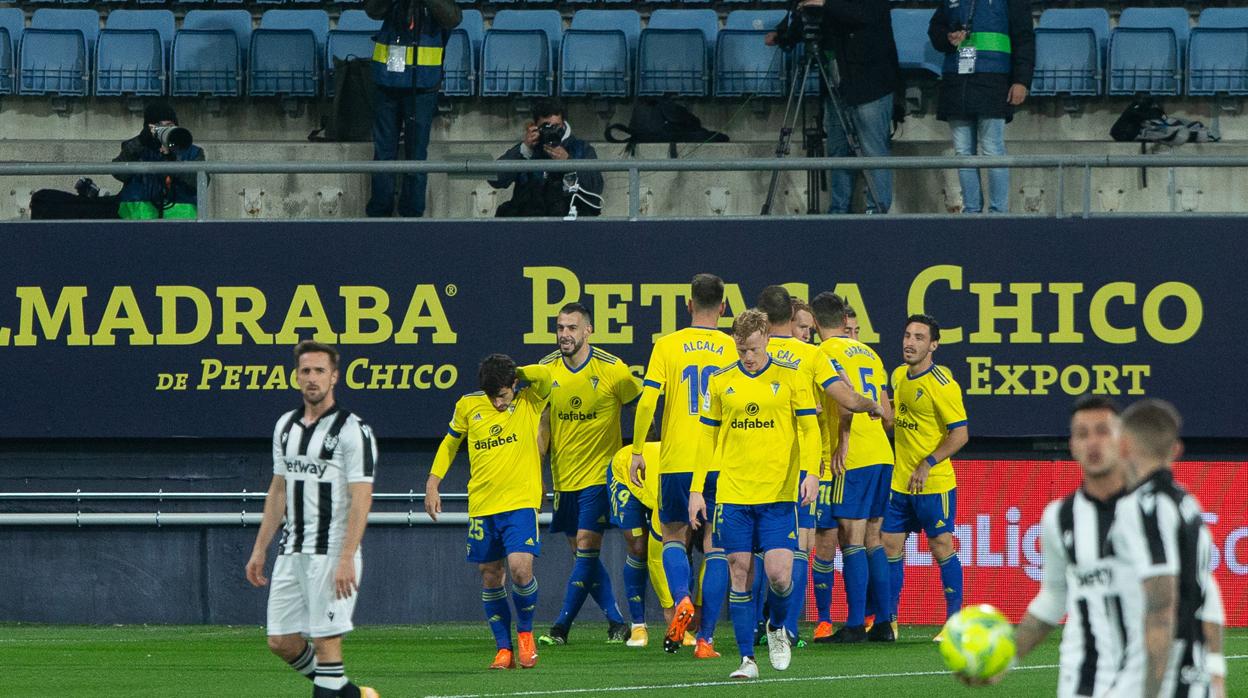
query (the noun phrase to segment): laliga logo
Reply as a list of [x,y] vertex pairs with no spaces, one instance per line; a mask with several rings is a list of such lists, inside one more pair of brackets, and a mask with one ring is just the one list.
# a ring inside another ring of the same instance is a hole
[[501,425],[495,425],[490,428],[490,436],[497,437],[501,433],[502,429]]
[[754,416],[758,414],[759,410],[759,404],[751,402],[746,405],[746,412],[748,416]]
[[579,396],[571,398],[570,404],[571,408],[575,410],[580,408],[582,404],[582,400]]

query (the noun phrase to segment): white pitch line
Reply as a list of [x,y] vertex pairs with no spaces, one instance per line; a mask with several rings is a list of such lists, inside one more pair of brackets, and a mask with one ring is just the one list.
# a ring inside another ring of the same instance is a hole
[[[745,681],[737,680],[694,682],[674,684],[605,687],[495,693],[443,695],[430,695],[425,698],[478,698],[511,697],[570,694],[631,692],[658,689],[673,689],[730,686],[747,687],[765,684],[795,683],[799,682],[856,680],[946,675],[949,671],[923,671],[921,672],[908,672],[798,677],[783,677]],[[1055,669],[1059,664],[1015,667],[1012,671]],[[1226,656],[1227,660],[1247,659],[1248,655]]]

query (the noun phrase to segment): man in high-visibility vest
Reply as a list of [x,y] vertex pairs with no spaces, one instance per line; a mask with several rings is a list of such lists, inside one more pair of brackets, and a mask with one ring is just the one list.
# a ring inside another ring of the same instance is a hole
[[[450,33],[461,21],[463,14],[453,0],[365,0],[364,7],[369,17],[383,21],[382,29],[374,36],[372,64],[376,93],[373,133],[375,147],[374,160],[396,160],[401,132],[404,140],[404,159],[425,160],[443,69],[444,48]],[[421,217],[425,209],[427,175],[423,174],[405,174],[398,202],[398,214],[403,217]],[[394,174],[375,174],[372,178],[371,195],[365,211],[369,217],[391,217],[395,209]]]

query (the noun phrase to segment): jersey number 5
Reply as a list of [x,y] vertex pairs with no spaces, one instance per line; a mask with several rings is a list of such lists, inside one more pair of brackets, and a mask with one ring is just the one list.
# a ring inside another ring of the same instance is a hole
[[860,381],[862,385],[863,394],[878,402],[878,393],[877,388],[872,382],[873,368],[860,368]]

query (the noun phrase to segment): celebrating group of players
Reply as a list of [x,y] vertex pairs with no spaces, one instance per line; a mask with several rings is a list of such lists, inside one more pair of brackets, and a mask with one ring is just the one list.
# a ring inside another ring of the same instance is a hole
[[[463,440],[470,443],[468,560],[481,566],[484,610],[498,645],[492,668],[535,667],[538,644],[562,645],[583,603],[592,595],[609,619],[609,641],[648,645],[644,599],[648,577],[670,617],[663,646],[670,653],[692,643],[698,658],[716,658],[714,631],[726,597],[741,662],[733,678],[757,678],[754,649],[760,616],[771,665],[779,671],[789,666],[812,550],[818,619],[815,642],[894,641],[907,533],[923,530],[938,561],[950,615],[962,606],[962,576],[952,537],[956,508],[955,478],[949,459],[968,439],[960,389],[947,371],[931,362],[940,337],[935,319],[914,315],[905,322],[902,365],[889,377],[876,351],[850,337],[851,308],[836,294],[820,293],[808,305],[778,285],[762,290],[756,308],[736,315],[729,335],[718,328],[725,309],[723,280],[711,274],[694,277],[687,302],[692,325],[657,340],[640,384],[620,359],[589,344],[593,321],[584,305],[569,303],[556,316],[559,349],[536,364],[519,367],[506,355],[487,356],[479,370],[480,391],[460,398],[426,486],[426,509],[435,519],[441,512],[439,486]],[[534,639],[533,620],[537,589],[532,560],[541,552],[538,519],[543,493],[541,459],[548,446],[555,499],[550,532],[566,534],[576,556],[561,611],[547,635]],[[630,548],[623,575],[632,627],[617,610],[610,574],[599,558],[605,528],[621,527]],[[834,634],[830,617],[835,551],[840,547],[848,621]],[[633,444],[622,448],[621,411],[636,401]],[[511,573],[517,635],[514,645],[504,575]],[[660,442],[647,442],[661,396],[663,401]],[[704,552],[699,584],[693,589],[692,549]],[[895,457],[885,429],[894,429],[897,453]],[[662,539],[661,554],[651,553],[651,540]],[[868,610],[877,620],[867,631]],[[823,343],[810,343],[813,329]]]
[[[922,531],[939,566],[948,616],[962,607],[962,570],[955,548],[956,480],[950,459],[968,440],[961,390],[948,371],[932,362],[941,332],[933,317],[913,314],[903,325],[902,362],[889,377],[877,352],[855,339],[854,311],[835,293],[819,293],[809,304],[772,285],[723,332],[724,284],[716,275],[700,274],[693,278],[687,305],[692,324],[656,341],[642,382],[618,358],[589,344],[593,320],[585,306],[570,302],[556,316],[558,350],[529,366],[495,353],[479,364],[479,391],[460,397],[428,479],[424,506],[434,520],[443,512],[439,487],[463,441],[469,444],[467,559],[480,567],[484,611],[498,648],[491,669],[535,668],[540,644],[563,645],[584,602],[592,596],[609,620],[608,641],[646,646],[645,593],[648,578],[667,615],[666,652],[691,644],[698,659],[718,658],[714,631],[726,598],[740,659],[732,678],[758,678],[753,648],[764,638],[773,669],[788,669],[809,573],[819,616],[814,642],[895,641],[907,535]],[[1210,540],[1197,503],[1170,478],[1168,464],[1178,453],[1179,416],[1163,403],[1142,400],[1120,418],[1113,404],[1093,398],[1076,406],[1070,449],[1083,468],[1084,486],[1043,514],[1045,571],[1042,589],[1017,631],[1020,658],[1065,616],[1082,630],[1063,633],[1059,695],[1221,695],[1225,664],[1221,651],[1222,604],[1209,569]],[[295,350],[303,406],[280,417],[273,435],[274,474],[246,576],[256,586],[265,585],[266,551],[280,524],[284,529],[268,602],[269,648],[314,683],[314,698],[377,696],[345,677],[341,638],[349,630],[363,564],[359,549],[371,502],[377,447],[370,428],[334,402],[339,357],[334,347],[305,340]],[[550,532],[565,533],[576,558],[559,615],[547,635],[533,638],[538,586],[533,567],[540,550],[539,514],[544,498],[542,458],[548,450],[555,497]],[[607,527],[621,528],[629,549],[623,576],[632,624],[624,623],[600,550]],[[834,633],[830,616],[836,549],[840,548],[847,621]],[[621,410],[634,402],[633,443],[622,443]],[[661,440],[647,441],[662,396]],[[699,547],[704,555],[696,585],[690,555]]]

